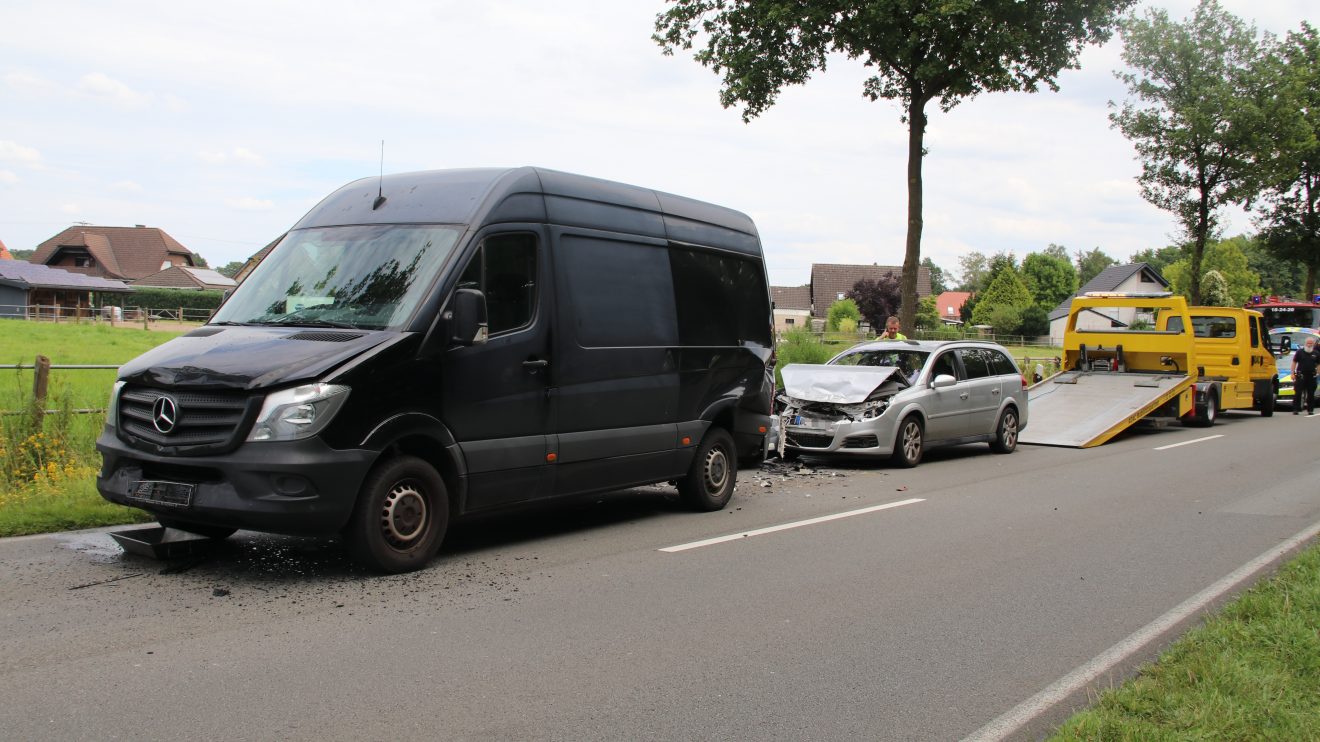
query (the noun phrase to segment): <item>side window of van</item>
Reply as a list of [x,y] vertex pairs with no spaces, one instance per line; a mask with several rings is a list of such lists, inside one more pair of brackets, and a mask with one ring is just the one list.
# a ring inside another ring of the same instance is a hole
[[673,284],[667,247],[612,239],[568,234],[563,236],[556,250],[555,270],[558,276],[558,297],[573,315],[572,327],[578,343],[583,347],[660,347],[678,345],[678,335]]
[[957,349],[969,379],[983,378],[991,375],[991,370],[984,353],[980,348]]
[[671,245],[669,253],[672,270],[680,341],[683,345],[736,346],[748,341],[770,346],[770,328],[768,294],[764,271],[759,261],[726,253]]
[[461,276],[459,288],[479,288],[486,296],[489,335],[494,335],[522,328],[530,324],[535,313],[537,292],[536,277],[536,239],[530,234],[496,235],[486,239]]

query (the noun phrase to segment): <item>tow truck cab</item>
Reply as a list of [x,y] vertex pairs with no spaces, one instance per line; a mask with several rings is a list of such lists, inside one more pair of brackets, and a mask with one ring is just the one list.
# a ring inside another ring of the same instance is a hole
[[[1262,314],[1253,310],[1231,307],[1192,306],[1187,309],[1195,352],[1196,389],[1196,419],[1212,425],[1219,411],[1235,409],[1256,409],[1264,416],[1273,415],[1277,380],[1276,364],[1269,345],[1269,337]],[[1185,320],[1179,315],[1163,314],[1157,319],[1160,330],[1183,330]]]

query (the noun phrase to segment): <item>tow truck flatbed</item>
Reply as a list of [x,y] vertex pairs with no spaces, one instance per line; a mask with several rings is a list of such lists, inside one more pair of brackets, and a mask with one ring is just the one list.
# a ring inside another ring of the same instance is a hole
[[1068,371],[1029,387],[1028,394],[1031,425],[1020,433],[1020,443],[1084,448],[1100,445],[1182,395],[1191,396],[1194,379],[1186,374],[1153,374],[1098,371]]

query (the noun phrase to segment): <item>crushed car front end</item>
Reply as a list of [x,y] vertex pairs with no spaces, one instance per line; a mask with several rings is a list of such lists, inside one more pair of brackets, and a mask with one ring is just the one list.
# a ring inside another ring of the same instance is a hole
[[780,421],[779,451],[781,455],[790,450],[797,453],[887,456],[892,454],[899,424],[897,410],[891,411],[908,385],[896,367],[845,367],[805,364],[792,364],[782,369],[786,389],[776,398]]

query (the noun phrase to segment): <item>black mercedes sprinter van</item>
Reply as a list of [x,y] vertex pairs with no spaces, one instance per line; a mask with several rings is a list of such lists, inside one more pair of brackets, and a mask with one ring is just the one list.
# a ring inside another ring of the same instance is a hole
[[752,220],[730,209],[641,188],[538,168],[433,171],[358,180],[331,194],[291,229],[205,325],[122,366],[98,448],[104,459],[97,486],[107,500],[148,510],[165,525],[221,537],[238,528],[293,534],[342,534],[357,561],[393,573],[422,567],[435,553],[452,518],[554,498],[677,479],[683,500],[698,510],[722,510],[733,492],[738,461],[761,453],[771,413],[772,313],[760,242]]

